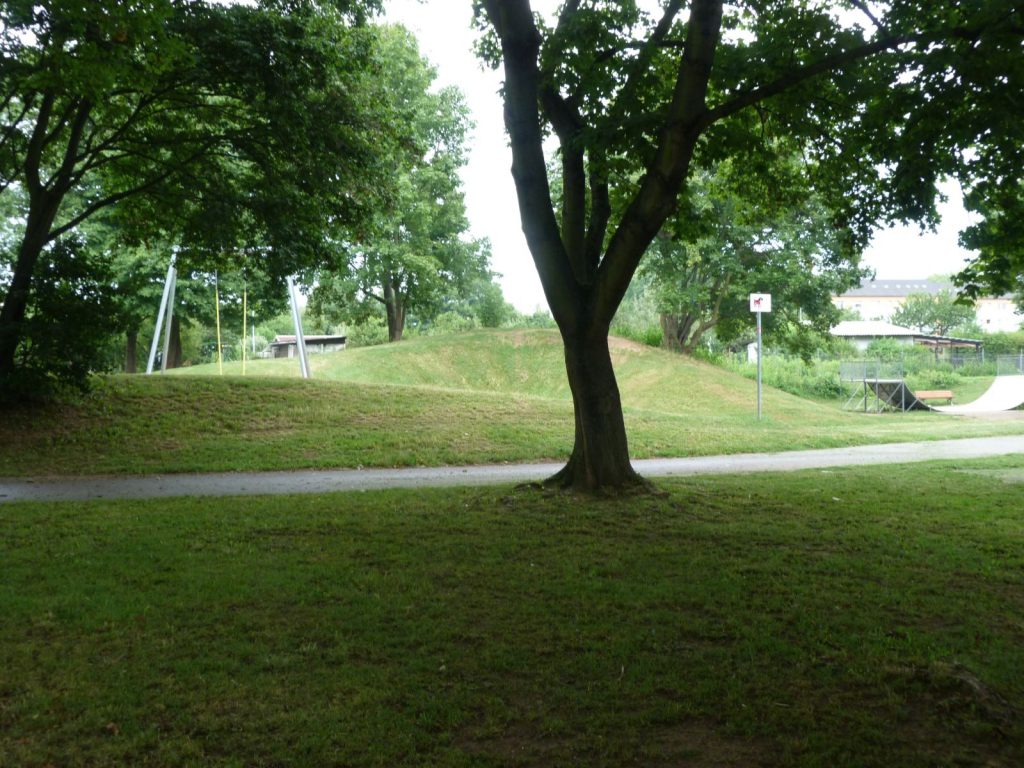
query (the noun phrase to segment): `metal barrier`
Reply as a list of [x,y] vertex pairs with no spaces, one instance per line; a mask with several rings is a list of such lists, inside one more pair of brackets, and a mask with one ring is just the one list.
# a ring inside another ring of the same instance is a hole
[[1018,375],[1024,375],[1024,352],[1016,355],[1002,355],[997,358],[997,376]]
[[917,401],[905,386],[903,365],[900,361],[862,360],[840,361],[840,382],[847,397],[842,409],[869,412],[878,412],[891,409],[905,411],[914,407]]

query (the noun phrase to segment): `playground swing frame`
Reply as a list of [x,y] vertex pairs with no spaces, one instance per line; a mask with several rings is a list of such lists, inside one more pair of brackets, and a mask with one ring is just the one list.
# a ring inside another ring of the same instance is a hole
[[[177,281],[176,253],[172,253],[171,259],[165,279],[164,286],[147,364],[146,375],[152,375],[161,331],[164,333],[160,369],[160,374],[165,374],[170,342],[171,328]],[[292,318],[295,329],[296,341],[302,378],[309,379],[311,375],[298,301],[298,290],[291,276],[286,278]],[[223,375],[221,340],[219,285],[219,277],[215,272],[215,304],[218,368],[220,375]],[[245,371],[245,346],[247,303],[247,287],[243,292],[243,312],[242,353],[243,375]],[[253,334],[255,331],[255,323],[253,323]]]

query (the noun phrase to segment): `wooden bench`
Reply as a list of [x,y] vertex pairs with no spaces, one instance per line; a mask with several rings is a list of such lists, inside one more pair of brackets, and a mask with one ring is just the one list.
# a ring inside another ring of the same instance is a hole
[[949,390],[922,390],[914,393],[918,400],[934,400],[943,399],[947,400],[948,404],[952,404],[953,398],[953,392]]

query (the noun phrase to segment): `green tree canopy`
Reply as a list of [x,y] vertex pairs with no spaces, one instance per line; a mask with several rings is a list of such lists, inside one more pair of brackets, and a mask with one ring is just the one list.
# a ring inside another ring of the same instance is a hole
[[469,122],[463,97],[456,88],[431,89],[436,73],[420,55],[415,39],[400,25],[380,28],[381,52],[385,63],[382,74],[395,112],[409,129],[412,141],[395,159],[394,179],[397,187],[395,207],[382,211],[362,239],[347,246],[348,258],[331,273],[321,275],[313,300],[315,311],[333,321],[359,322],[383,307],[386,314],[390,341],[400,341],[409,312],[428,318],[442,309],[445,300],[454,298],[487,273],[489,251],[486,244],[467,238],[468,224],[458,171],[465,164],[465,143]]
[[807,356],[817,349],[839,317],[830,297],[858,284],[866,272],[858,267],[860,255],[848,233],[837,227],[817,196],[807,187],[801,163],[782,155],[776,159],[775,188],[765,188],[728,158],[710,170],[695,171],[681,200],[680,209],[653,242],[640,270],[652,278],[666,346],[691,353],[712,329],[720,341],[728,343],[753,333],[753,320],[748,301],[749,293],[771,293],[774,311],[764,317],[764,332],[770,344]]
[[363,226],[373,210],[390,196],[386,160],[399,123],[384,109],[373,35],[360,26],[372,3],[306,0],[228,6],[200,0],[148,0],[142,3],[13,0],[0,4],[0,195],[15,191],[26,199],[23,228],[9,257],[10,271],[0,317],[0,376],[13,372],[37,265],[42,252],[99,212],[116,213],[123,236],[139,241],[155,238],[174,240],[196,255],[194,266],[211,268],[243,244],[259,244],[265,269],[278,277],[321,258],[324,232]]
[[[955,281],[964,288],[967,295],[974,299],[983,294],[995,295],[1014,294],[1019,307],[1024,311],[1024,179],[1018,176],[1015,182],[1012,178],[993,183],[985,182],[967,193],[965,202],[967,207],[983,217],[981,221],[968,227],[961,235],[960,242],[966,248],[976,251],[978,255],[967,268],[955,277]],[[1024,152],[1022,154],[1020,167],[1024,167]]]
[[952,290],[943,290],[935,294],[921,293],[910,293],[903,303],[893,315],[891,321],[897,325],[910,328],[926,334],[949,335],[955,328],[976,324],[976,311],[974,305],[961,302]]

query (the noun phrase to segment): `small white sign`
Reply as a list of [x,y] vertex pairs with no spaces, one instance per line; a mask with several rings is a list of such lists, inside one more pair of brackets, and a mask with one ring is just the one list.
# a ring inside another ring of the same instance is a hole
[[754,312],[771,313],[771,294],[765,294],[753,293],[749,295],[750,303],[750,311]]

